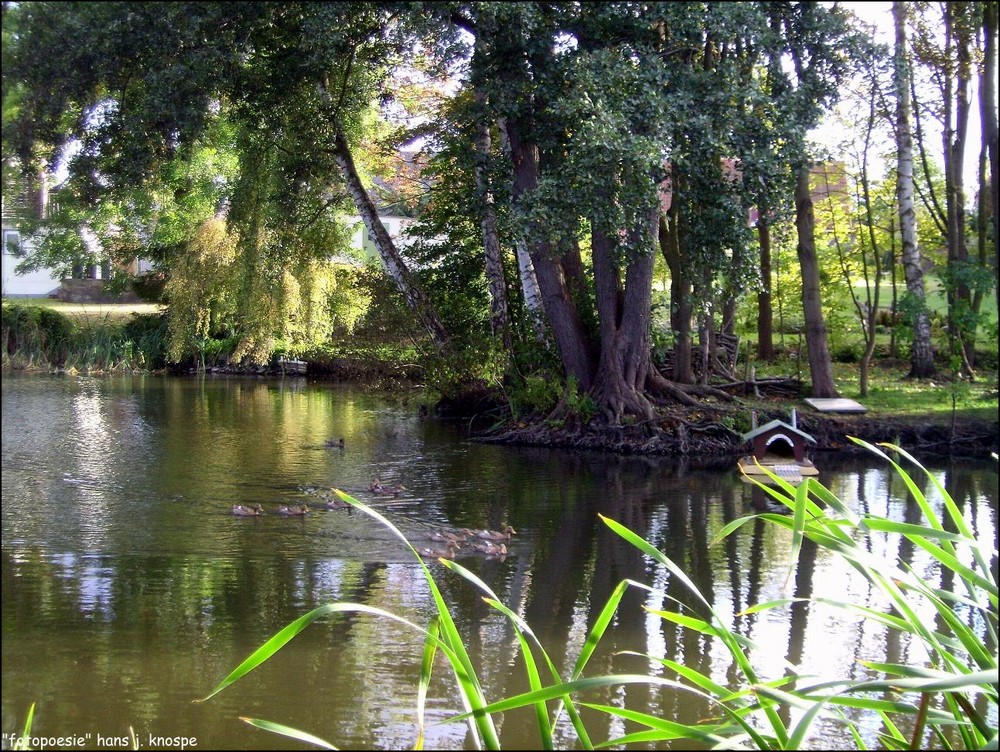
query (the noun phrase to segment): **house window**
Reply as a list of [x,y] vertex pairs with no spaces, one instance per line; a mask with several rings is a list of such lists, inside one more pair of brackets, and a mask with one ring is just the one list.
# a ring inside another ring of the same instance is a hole
[[20,248],[20,234],[18,231],[8,230],[3,230],[3,251],[5,254],[18,255]]

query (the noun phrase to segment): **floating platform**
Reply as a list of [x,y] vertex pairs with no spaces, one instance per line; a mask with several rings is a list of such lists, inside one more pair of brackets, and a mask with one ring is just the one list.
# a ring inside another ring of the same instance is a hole
[[765,455],[755,461],[753,456],[748,455],[740,458],[737,464],[741,474],[755,476],[759,479],[768,479],[765,469],[786,480],[792,482],[797,481],[806,476],[819,476],[819,471],[811,461],[807,459],[799,461],[786,457],[771,455]]

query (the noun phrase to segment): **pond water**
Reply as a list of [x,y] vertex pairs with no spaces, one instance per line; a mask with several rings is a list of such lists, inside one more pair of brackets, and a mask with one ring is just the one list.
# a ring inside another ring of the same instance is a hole
[[[662,593],[689,601],[675,577],[606,528],[598,514],[621,521],[677,561],[740,633],[757,642],[750,655],[764,677],[781,677],[787,661],[823,678],[860,676],[859,659],[906,659],[910,646],[835,609],[803,606],[739,616],[751,604],[791,595],[830,594],[880,606],[842,561],[806,545],[797,565],[790,560],[790,535],[758,520],[713,546],[713,537],[726,523],[753,511],[754,493],[731,469],[699,470],[689,461],[486,445],[468,442],[464,427],[421,419],[414,399],[371,395],[339,385],[229,378],[122,377],[109,379],[5,375],[2,381],[2,722],[5,748],[35,702],[34,736],[57,738],[51,747],[124,748],[133,729],[142,748],[176,746],[185,738],[210,749],[305,749],[309,746],[250,727],[239,716],[268,719],[313,733],[342,748],[413,748],[422,636],[396,622],[369,615],[330,615],[304,630],[271,660],[207,702],[194,704],[274,632],[316,606],[341,601],[383,608],[425,626],[435,611],[420,566],[401,541],[374,520],[355,510],[325,510],[313,489],[341,488],[377,508],[419,546],[440,528],[516,528],[507,557],[457,556],[531,625],[562,672],[567,674],[603,604],[623,577],[654,586],[661,595],[630,588],[587,673],[662,673],[654,659],[673,659],[727,684],[737,676],[728,654],[704,637],[671,625],[643,609],[672,607]],[[491,700],[513,695],[528,687],[510,624],[468,582],[430,562]],[[822,483],[858,509],[915,521],[918,511],[885,460],[819,454]],[[998,491],[995,461],[927,461],[982,535],[995,540]],[[586,699],[692,722],[709,714],[708,705],[675,691],[640,684],[590,693]],[[428,692],[426,749],[470,749],[466,725],[445,720],[462,710],[448,668],[439,661]],[[504,748],[538,748],[532,711],[514,711],[496,719]],[[595,743],[627,732],[625,725],[594,713],[585,716]],[[851,745],[833,720],[820,723],[811,745],[824,748]],[[875,543],[931,571],[921,553],[892,539]],[[398,497],[374,497],[367,489],[372,479],[406,486]],[[314,507],[303,519],[276,516],[278,505],[305,503]],[[241,519],[229,513],[234,504],[262,503],[263,517]],[[570,726],[561,724],[556,744],[578,747]],[[341,438],[345,448],[326,448],[325,440]]]

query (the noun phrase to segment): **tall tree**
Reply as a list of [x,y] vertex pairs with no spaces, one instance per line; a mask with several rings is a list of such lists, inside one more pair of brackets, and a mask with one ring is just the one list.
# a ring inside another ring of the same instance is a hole
[[922,149],[927,152],[929,147],[921,135],[923,114],[928,112],[940,122],[941,150],[944,172],[944,202],[936,196],[928,178],[927,193],[947,249],[947,263],[941,274],[947,295],[949,348],[961,371],[969,375],[973,374],[975,318],[972,314],[971,295],[977,275],[974,265],[969,263],[966,218],[967,213],[964,168],[971,108],[972,58],[978,3],[965,2],[947,3],[914,4],[912,45],[913,56],[933,83],[933,95],[918,106],[917,97],[911,92],[915,115],[915,129]]
[[[972,302],[973,314],[979,318],[988,287],[998,290],[1000,279],[997,275],[996,254],[999,241],[1000,211],[996,208],[1000,197],[1000,164],[996,94],[997,47],[998,41],[998,17],[1000,13],[997,3],[980,3],[978,8],[982,16],[980,42],[980,58],[978,80],[981,136],[978,223],[978,261],[984,283],[977,285]],[[990,226],[992,230],[993,273],[988,283],[985,278],[989,266]]]
[[913,166],[910,93],[911,77],[907,52],[906,3],[898,0],[893,5],[895,35],[894,76],[896,99],[897,191],[902,260],[907,290],[913,303],[910,307],[912,319],[913,338],[910,361],[910,377],[925,378],[934,374],[935,368],[931,337],[930,320],[925,298],[922,261],[917,240],[917,226],[913,192]]
[[[789,106],[796,116],[794,122],[800,127],[810,128],[816,125],[823,107],[835,100],[838,86],[847,72],[847,59],[830,54],[830,38],[841,38],[845,46],[855,44],[844,31],[845,19],[837,13],[824,14],[817,5],[809,3],[771,5],[772,28],[780,28],[794,72],[794,83],[784,70],[782,88],[788,92]],[[795,185],[796,228],[798,233],[797,252],[801,269],[803,305],[813,397],[837,397],[820,297],[819,269],[815,246],[815,221],[810,190],[810,161],[802,134],[793,131],[788,134],[797,155],[793,162]]]
[[810,169],[806,163],[797,168],[795,223],[798,237],[796,247],[802,279],[802,297],[811,380],[811,396],[822,398],[831,398],[839,396],[834,382],[826,328],[822,311],[819,268],[815,244],[815,220],[810,179]]
[[[546,43],[555,32],[555,22],[533,4],[495,6],[487,4],[454,11],[449,16],[458,26],[475,35],[476,54],[472,58],[471,84],[479,97],[488,104],[494,119],[501,124],[503,140],[511,163],[511,198],[519,226],[515,231],[517,242],[525,249],[537,282],[545,315],[567,377],[574,379],[581,389],[588,390],[593,382],[593,351],[557,249],[548,239],[533,236],[524,217],[531,212],[542,171],[542,161],[545,157],[538,142],[539,115],[544,109],[547,93],[537,79],[554,66],[554,59]],[[529,49],[526,43],[529,27],[537,36],[536,43]],[[530,282],[528,266],[522,262],[521,267]]]
[[771,361],[774,357],[773,328],[772,279],[770,222],[766,205],[760,205],[758,209],[758,218],[757,227],[759,243],[761,286],[757,296],[758,303],[757,308],[758,357],[765,361]]
[[496,216],[494,208],[494,195],[489,183],[488,172],[483,163],[488,160],[491,146],[490,127],[484,119],[477,124],[476,151],[476,178],[478,191],[483,205],[481,222],[485,262],[485,268],[490,297],[490,322],[493,335],[502,341],[505,351],[509,354],[513,353],[509,322],[509,307],[507,297],[507,286]]
[[971,109],[970,85],[972,80],[972,51],[973,43],[972,2],[942,3],[942,9],[945,31],[945,50],[949,60],[945,68],[942,87],[944,102],[944,126],[943,133],[947,215],[949,328],[954,349],[961,356],[966,372],[971,376],[974,363],[974,340],[975,322],[971,319],[971,288],[968,265],[969,260],[966,231],[966,222],[964,166]]
[[996,208],[1000,198],[1000,141],[998,141],[998,122],[996,80],[994,73],[997,69],[998,59],[997,50],[1000,21],[1000,6],[996,3],[982,3],[980,7],[982,14],[982,46],[983,54],[979,80],[981,129],[985,149],[989,155],[990,175],[989,187],[991,199],[988,203],[992,219],[994,252],[1000,243],[1000,212]]

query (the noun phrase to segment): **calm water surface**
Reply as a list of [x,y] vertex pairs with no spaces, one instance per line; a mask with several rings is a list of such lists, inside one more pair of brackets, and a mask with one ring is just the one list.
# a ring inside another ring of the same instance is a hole
[[[110,379],[5,376],[2,381],[2,731],[19,730],[31,703],[36,703],[34,735],[77,738],[63,747],[121,748],[131,726],[144,749],[188,737],[204,749],[310,748],[243,724],[238,716],[264,718],[309,731],[342,748],[411,749],[416,737],[414,709],[422,646],[420,636],[396,622],[361,614],[329,617],[309,627],[269,662],[206,703],[194,704],[275,631],[317,605],[343,600],[384,608],[425,626],[434,610],[419,566],[401,542],[361,512],[323,509],[309,489],[341,488],[369,501],[421,546],[440,527],[517,528],[506,558],[458,557],[533,626],[553,659],[567,672],[612,589],[625,577],[657,587],[661,595],[631,589],[591,666],[590,674],[658,671],[654,658],[677,660],[726,683],[736,678],[730,658],[702,637],[673,627],[642,609],[671,607],[670,596],[686,600],[683,588],[664,570],[604,527],[597,514],[620,520],[677,561],[741,633],[757,642],[750,655],[765,678],[782,676],[786,660],[824,678],[862,675],[858,659],[907,660],[913,648],[833,609],[799,607],[739,616],[749,605],[791,595],[828,595],[883,606],[839,561],[807,546],[797,566],[789,561],[789,536],[774,526],[753,522],[715,546],[712,538],[727,522],[752,512],[753,493],[731,470],[699,470],[681,461],[480,445],[466,441],[462,428],[419,419],[415,402],[367,395],[351,388],[286,381],[139,376]],[[432,563],[491,699],[528,689],[512,630],[467,582]],[[819,455],[823,484],[858,508],[916,522],[917,511],[900,482],[879,459]],[[928,462],[984,537],[996,538],[997,471],[992,461]],[[427,749],[465,749],[471,746],[464,724],[442,722],[461,709],[445,664],[437,664],[429,693]],[[691,722],[708,715],[708,706],[672,691],[632,685],[586,698]],[[539,743],[531,712],[515,711],[497,720],[504,748],[536,748]],[[589,728],[595,743],[631,730],[603,715],[590,715]],[[843,731],[832,721],[819,724],[814,747],[846,746]],[[931,572],[930,562],[893,539],[872,544]],[[372,497],[366,487],[373,478],[407,487],[397,499]],[[229,515],[231,504],[260,502],[270,514],[249,520]],[[277,505],[307,502],[317,507],[305,518],[278,518]],[[571,728],[561,726],[558,745],[576,747]],[[345,449],[325,448],[324,441],[342,437]]]

